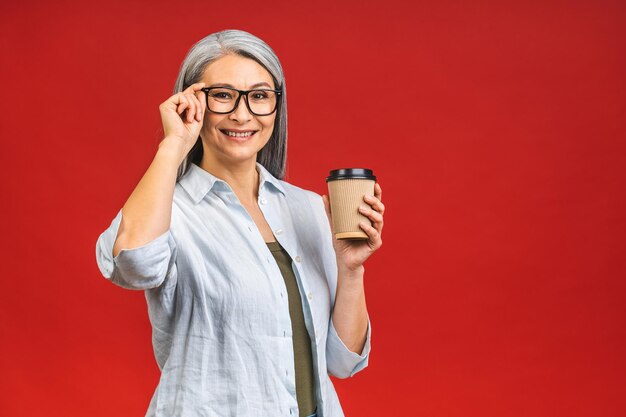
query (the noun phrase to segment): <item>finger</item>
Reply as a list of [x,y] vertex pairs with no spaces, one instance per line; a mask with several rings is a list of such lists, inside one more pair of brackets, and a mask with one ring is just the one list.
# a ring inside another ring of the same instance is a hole
[[178,98],[178,102],[177,112],[180,116],[189,106],[189,103],[188,103],[186,98],[181,94]]
[[375,210],[381,214],[384,214],[385,208],[384,204],[376,197],[368,195],[364,195],[364,201],[365,201],[372,206],[374,210]]
[[198,91],[194,96],[195,99],[197,103],[198,113],[197,121],[201,121],[204,116],[205,110],[205,100],[203,94],[205,93],[202,91]]
[[376,197],[380,200],[382,200],[382,190],[380,185],[377,181],[377,183],[375,183],[375,188],[374,193],[375,197]]
[[374,226],[378,231],[380,233],[382,233],[383,223],[384,225],[383,214],[379,213],[364,205],[359,206],[359,212],[360,212],[367,217],[373,222]]
[[196,106],[196,120],[200,122],[202,119],[204,114],[203,107],[199,99],[195,96],[193,96]]
[[189,93],[193,94],[199,90],[205,87],[206,83],[202,82],[198,82],[191,85],[186,89],[184,91],[185,93]]
[[185,97],[186,97],[188,102],[189,102],[189,108],[186,115],[187,117],[187,122],[190,123],[194,120],[196,113],[196,109],[195,98],[194,96],[190,94],[186,94]]
[[196,107],[197,107],[196,102],[195,96],[192,94],[188,93],[184,95],[186,99],[189,104],[189,107],[186,115],[188,123],[190,123],[195,119],[197,110]]
[[358,224],[362,229],[369,237],[368,242],[372,250],[376,250],[382,245],[382,241],[380,233],[372,226],[363,221]]

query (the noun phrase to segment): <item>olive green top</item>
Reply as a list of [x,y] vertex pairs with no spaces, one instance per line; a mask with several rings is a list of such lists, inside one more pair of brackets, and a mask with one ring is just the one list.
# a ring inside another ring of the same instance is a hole
[[292,267],[292,261],[289,255],[277,241],[272,242],[266,242],[279,267],[285,282],[288,296],[289,310],[292,325],[294,357],[295,361],[296,394],[300,417],[305,417],[314,413],[316,409],[316,402],[312,356],[311,341],[305,325],[303,310],[299,288]]

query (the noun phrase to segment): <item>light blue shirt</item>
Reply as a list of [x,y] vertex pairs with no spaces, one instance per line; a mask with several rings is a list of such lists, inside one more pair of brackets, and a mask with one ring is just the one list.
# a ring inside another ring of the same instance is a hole
[[[122,249],[116,257],[111,254],[122,216],[121,210],[98,239],[96,247],[97,263],[104,277],[120,287],[145,291],[152,331],[153,350],[162,375],[147,410],[147,417],[236,417],[298,417],[291,324],[286,287],[279,268],[256,225],[228,184],[194,164],[190,164],[189,171],[177,182],[174,193],[170,229],[147,244],[133,249]],[[300,291],[306,327],[311,338],[318,417],[339,417],[344,415],[329,373],[339,378],[348,378],[368,366],[371,326],[368,319],[367,340],[361,355],[351,352],[339,338],[331,318],[337,288],[337,267],[330,228],[321,196],[273,177],[261,164],[256,163],[260,177],[258,204],[276,238],[289,254]]]

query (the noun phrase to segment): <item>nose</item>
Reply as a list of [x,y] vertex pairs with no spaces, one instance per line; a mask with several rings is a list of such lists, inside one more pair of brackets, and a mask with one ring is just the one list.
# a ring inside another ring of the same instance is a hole
[[250,113],[244,100],[246,100],[246,96],[241,96],[239,102],[237,106],[229,116],[230,119],[242,123],[246,122],[252,119],[253,115]]

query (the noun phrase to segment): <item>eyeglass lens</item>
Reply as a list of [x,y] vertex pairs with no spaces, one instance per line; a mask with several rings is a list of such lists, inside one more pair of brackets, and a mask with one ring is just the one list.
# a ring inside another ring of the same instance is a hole
[[[209,110],[220,113],[229,113],[233,111],[239,95],[237,91],[225,88],[212,88],[208,93],[207,98]],[[277,95],[274,91],[261,89],[250,91],[247,96],[249,108],[253,114],[260,115],[268,115],[274,112],[277,101]]]

